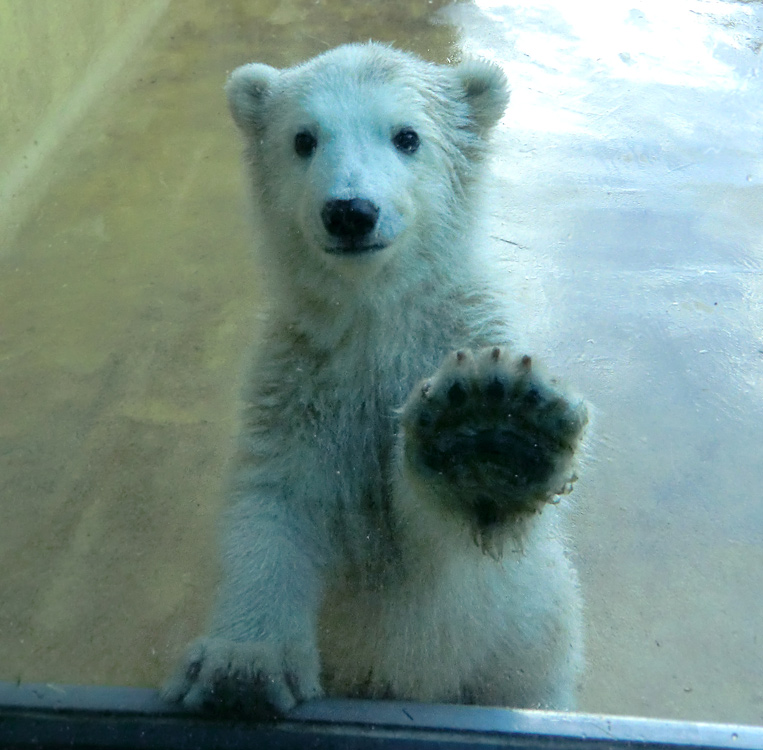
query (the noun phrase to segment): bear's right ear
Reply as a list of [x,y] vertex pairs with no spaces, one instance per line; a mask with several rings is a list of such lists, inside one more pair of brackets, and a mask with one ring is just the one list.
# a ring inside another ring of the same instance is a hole
[[262,117],[264,104],[276,79],[279,75],[279,71],[271,66],[259,63],[251,63],[235,69],[230,76],[226,85],[226,91],[230,110],[234,120],[240,129],[246,133],[256,133],[260,131],[263,125]]

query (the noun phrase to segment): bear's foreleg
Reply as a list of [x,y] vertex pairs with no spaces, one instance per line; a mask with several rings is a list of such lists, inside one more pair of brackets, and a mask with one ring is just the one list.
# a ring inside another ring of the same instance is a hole
[[320,576],[308,543],[300,538],[298,523],[284,516],[284,509],[277,503],[255,503],[245,499],[233,508],[224,577],[210,635],[200,639],[191,645],[175,674],[163,689],[163,697],[188,707],[255,712],[270,709],[282,714],[298,703],[321,695],[319,654],[316,639],[317,616],[321,591]]

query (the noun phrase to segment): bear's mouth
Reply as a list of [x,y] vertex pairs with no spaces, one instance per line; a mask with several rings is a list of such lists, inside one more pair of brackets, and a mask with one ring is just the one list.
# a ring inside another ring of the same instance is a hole
[[386,248],[386,244],[377,242],[359,242],[348,240],[324,247],[325,252],[332,255],[355,256],[374,253]]

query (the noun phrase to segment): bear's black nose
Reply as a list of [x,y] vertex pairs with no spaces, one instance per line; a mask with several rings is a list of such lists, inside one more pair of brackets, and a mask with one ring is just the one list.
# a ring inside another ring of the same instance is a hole
[[353,198],[348,200],[329,200],[324,206],[321,212],[321,218],[328,233],[340,239],[352,241],[359,239],[371,232],[375,226],[379,215],[379,210],[370,200]]

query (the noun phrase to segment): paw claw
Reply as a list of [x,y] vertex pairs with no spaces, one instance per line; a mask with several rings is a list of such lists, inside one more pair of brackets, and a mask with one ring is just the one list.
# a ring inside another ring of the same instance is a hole
[[472,530],[472,540],[484,555],[488,556],[496,562],[500,562],[503,556],[503,540],[496,529],[483,529],[476,527]]
[[532,358],[528,355],[523,355],[520,361],[521,366],[524,371],[530,372],[532,365]]
[[573,491],[575,482],[578,480],[578,474],[573,472],[566,480],[560,489],[558,489],[555,493],[554,499],[550,502],[558,503],[561,496],[568,495]]

